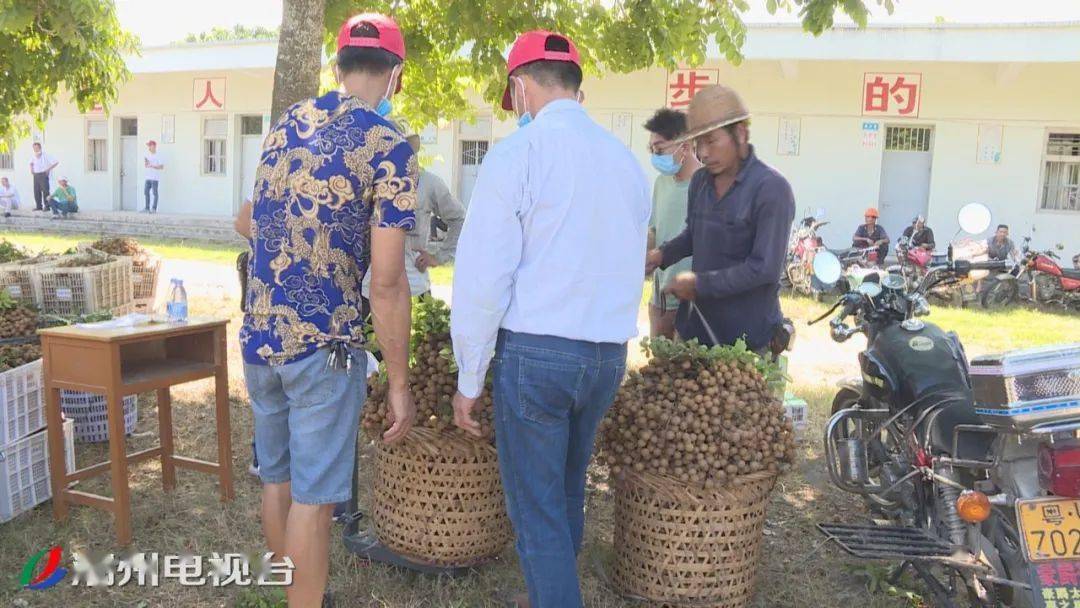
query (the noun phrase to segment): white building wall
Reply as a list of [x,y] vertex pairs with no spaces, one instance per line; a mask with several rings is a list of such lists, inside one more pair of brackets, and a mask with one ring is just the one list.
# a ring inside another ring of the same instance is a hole
[[[1036,226],[1036,245],[1069,244],[1080,231],[1080,212],[1039,212],[1043,149],[1049,129],[1080,131],[1080,62],[1007,63],[922,61],[751,59],[736,67],[714,60],[703,67],[719,69],[720,80],[738,89],[753,113],[751,137],[759,156],[782,171],[793,184],[799,213],[824,208],[831,223],[822,233],[831,246],[845,246],[866,207],[878,204],[885,125],[929,125],[935,130],[928,220],[943,242],[956,231],[955,210],[973,200],[989,205],[996,221],[1011,224],[1017,236]],[[161,141],[161,116],[176,116],[176,142],[158,145],[166,166],[161,186],[161,212],[228,216],[247,193],[241,191],[239,116],[267,114],[272,90],[272,68],[255,66],[227,70],[173,71],[182,65],[170,60],[158,72],[136,74],[124,87],[109,117],[109,172],[93,174],[86,172],[85,118],[64,100],[58,106],[44,133],[45,148],[62,162],[57,172],[68,175],[79,192],[83,209],[119,209],[119,116],[139,119],[139,151],[150,138]],[[616,116],[631,115],[626,141],[650,177],[656,176],[649,163],[644,123],[665,101],[666,73],[662,70],[646,70],[627,75],[585,78],[585,108],[601,124],[611,129]],[[888,120],[861,116],[861,92],[864,72],[918,72],[924,76],[920,117]],[[455,193],[459,191],[462,131],[473,131],[472,138],[489,137],[492,144],[517,129],[515,121],[477,101],[477,117],[491,122],[482,135],[456,121],[441,122],[434,142],[425,144],[422,157],[428,169],[441,176]],[[195,77],[226,77],[226,109],[219,114],[228,118],[228,170],[224,176],[205,175],[202,170],[202,119],[210,114],[192,111],[191,92]],[[976,163],[979,124],[1004,125],[1002,156],[999,164]],[[32,201],[29,142],[19,142],[10,175],[26,201]],[[800,153],[796,156],[777,155],[777,131],[781,116],[800,119]],[[868,119],[882,123],[879,146],[870,149],[862,145],[862,123]],[[143,169],[138,162],[138,193],[142,196]],[[854,32],[839,32],[840,37],[863,36]],[[155,70],[153,61],[142,67]],[[248,55],[258,49],[243,47]],[[872,33],[889,38],[893,33]]]

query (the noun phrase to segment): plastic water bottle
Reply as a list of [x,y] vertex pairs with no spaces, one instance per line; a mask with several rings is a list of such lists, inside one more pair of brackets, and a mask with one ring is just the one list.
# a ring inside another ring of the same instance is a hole
[[188,308],[186,292],[184,288],[182,280],[174,278],[171,281],[170,297],[166,306],[170,323],[182,323],[187,321],[188,317]]

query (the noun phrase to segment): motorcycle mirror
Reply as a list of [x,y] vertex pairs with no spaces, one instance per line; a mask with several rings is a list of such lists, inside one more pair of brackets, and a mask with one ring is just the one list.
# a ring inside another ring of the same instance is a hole
[[992,220],[992,216],[990,210],[984,205],[980,203],[969,203],[961,208],[958,213],[957,218],[958,223],[962,231],[973,235],[979,234],[985,231],[990,227]]
[[835,284],[840,278],[842,274],[842,266],[839,259],[832,252],[821,250],[815,254],[813,264],[813,271],[815,278],[825,284],[830,286]]
[[865,281],[856,289],[859,293],[873,299],[878,296],[882,291],[881,285],[877,282]]

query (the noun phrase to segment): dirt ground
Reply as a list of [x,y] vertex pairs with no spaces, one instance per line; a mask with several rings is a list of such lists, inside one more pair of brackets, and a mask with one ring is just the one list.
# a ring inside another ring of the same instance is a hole
[[[802,445],[798,467],[780,480],[769,508],[754,608],[851,606],[886,608],[921,605],[916,592],[880,584],[885,564],[854,561],[823,540],[814,525],[829,520],[857,521],[866,518],[857,500],[830,488],[824,474],[820,436],[836,381],[853,372],[861,338],[842,345],[831,342],[824,327],[808,328],[800,322],[800,334],[789,368],[794,390],[811,404],[809,430]],[[187,261],[167,268],[162,277],[184,276],[191,298],[192,314],[230,314],[230,386],[233,456],[237,497],[232,503],[220,504],[214,482],[200,474],[182,471],[177,489],[168,495],[161,492],[159,463],[150,460],[134,468],[131,479],[136,551],[208,556],[213,552],[263,552],[259,520],[259,483],[245,472],[250,460],[251,421],[236,338],[240,320],[237,311],[235,280],[228,267]],[[66,523],[55,524],[48,503],[0,527],[0,606],[181,607],[204,608],[234,606],[253,608],[283,607],[281,592],[264,589],[183,587],[171,580],[158,587],[74,588],[67,584],[43,591],[20,590],[19,574],[28,557],[42,549],[59,543],[67,551],[114,552],[112,520],[100,511],[74,506]],[[453,608],[500,606],[499,600],[525,588],[511,546],[495,562],[458,579],[428,577],[357,559],[335,541],[332,551],[331,587],[340,607]],[[620,599],[604,581],[603,565],[611,555],[612,501],[604,470],[593,469],[588,490],[586,544],[579,566],[587,606],[600,608],[636,605]],[[183,455],[215,459],[210,384],[201,381],[173,390],[177,451]],[[129,452],[156,445],[157,411],[151,396],[141,397],[136,431],[128,440]],[[823,308],[805,300],[784,300],[787,313],[803,322]],[[104,446],[78,444],[79,467],[106,459]],[[370,448],[361,452],[361,505],[368,500]],[[107,477],[81,483],[85,490],[107,493]],[[979,353],[980,341],[973,335],[968,349]],[[1080,341],[1075,333],[1060,340]]]

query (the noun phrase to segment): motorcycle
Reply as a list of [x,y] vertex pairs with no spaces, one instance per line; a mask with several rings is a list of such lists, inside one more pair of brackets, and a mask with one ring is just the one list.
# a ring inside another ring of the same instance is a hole
[[[1037,303],[1058,305],[1068,310],[1080,310],[1080,269],[1062,267],[1059,254],[1054,250],[1036,251],[1030,247],[1031,236],[1025,236],[1022,251],[1022,261],[1010,272],[998,274],[994,283],[983,296],[984,307],[1004,307],[1020,299]],[[1063,245],[1057,244],[1057,251],[1063,250]]]
[[[869,525],[842,523],[819,524],[820,531],[855,557],[900,561],[891,578],[895,582],[910,567],[925,584],[933,603],[942,608],[956,608],[956,594],[964,592],[976,607],[1045,608],[1044,593],[1080,594],[1080,581],[1049,576],[1055,568],[1080,567],[1080,428],[1080,345],[975,359],[969,364],[958,336],[921,319],[930,309],[926,294],[934,287],[961,280],[973,270],[1003,270],[1003,261],[975,262],[951,259],[933,266],[913,289],[897,271],[869,278],[858,289],[842,296],[817,322],[840,310],[830,322],[830,337],[841,343],[862,332],[869,344],[859,356],[862,379],[844,383],[836,395],[824,438],[828,475],[835,486],[863,497],[874,521]],[[815,261],[815,275],[826,284],[840,279],[840,263],[833,257],[821,253]],[[965,225],[963,209],[960,222],[966,232],[979,233],[987,226]]]
[[814,216],[807,216],[801,220],[798,226],[792,234],[789,244],[787,263],[785,269],[785,276],[793,289],[805,295],[814,295],[812,265],[814,255],[818,249],[822,247],[822,240],[817,231],[830,222],[820,220]]

